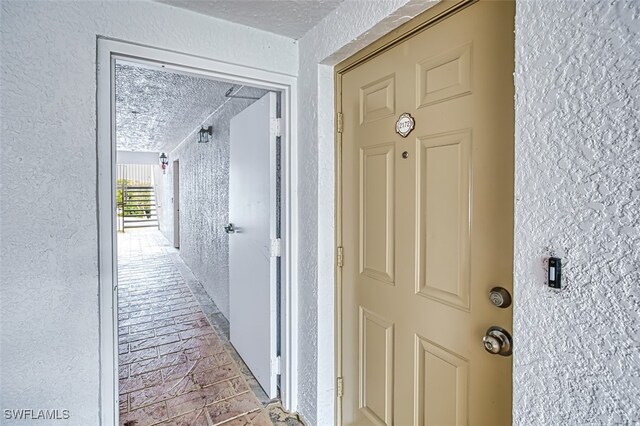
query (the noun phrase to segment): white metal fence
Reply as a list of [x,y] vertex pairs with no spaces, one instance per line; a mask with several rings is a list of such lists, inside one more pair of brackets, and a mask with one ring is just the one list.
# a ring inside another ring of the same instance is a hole
[[156,203],[154,179],[154,167],[158,167],[157,165],[147,164],[117,164],[117,192],[116,196],[117,212],[117,231],[122,232],[128,228],[153,227],[158,227],[157,207]]
[[142,186],[154,186],[153,167],[158,167],[150,164],[117,164],[117,176],[118,182],[125,181],[131,186],[137,185]]

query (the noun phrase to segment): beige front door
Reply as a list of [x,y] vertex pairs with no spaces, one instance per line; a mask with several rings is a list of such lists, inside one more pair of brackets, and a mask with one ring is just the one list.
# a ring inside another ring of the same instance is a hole
[[[484,333],[493,325],[511,332],[513,307],[499,308],[489,298],[490,289],[498,286],[512,292],[513,241],[514,71],[514,3],[505,1],[478,1],[340,75],[342,117],[341,226],[343,248],[341,329],[342,423],[348,425],[511,425],[512,357],[489,353],[483,344]],[[396,133],[395,123],[403,112],[415,118],[415,129],[405,138]]]

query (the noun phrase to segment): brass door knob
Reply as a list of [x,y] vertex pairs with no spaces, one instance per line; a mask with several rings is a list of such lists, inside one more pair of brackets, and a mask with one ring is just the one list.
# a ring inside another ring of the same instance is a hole
[[487,331],[483,339],[483,343],[486,351],[492,354],[507,356],[512,354],[512,339],[509,333],[505,330],[496,326],[492,326]]

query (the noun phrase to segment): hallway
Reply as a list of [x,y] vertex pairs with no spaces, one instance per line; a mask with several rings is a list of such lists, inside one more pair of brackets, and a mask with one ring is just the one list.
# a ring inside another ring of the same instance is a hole
[[276,407],[269,410],[262,409],[269,400],[228,341],[228,323],[180,258],[157,229],[149,230],[132,230],[118,236],[119,290],[119,368],[120,424],[133,426],[154,425],[265,425],[278,424],[280,419],[285,424],[299,424],[296,417],[280,418],[281,411]]

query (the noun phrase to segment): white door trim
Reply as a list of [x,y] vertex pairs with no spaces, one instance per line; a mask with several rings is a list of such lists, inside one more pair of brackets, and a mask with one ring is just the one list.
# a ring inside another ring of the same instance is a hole
[[173,160],[173,189],[172,187],[173,192],[172,196],[173,206],[173,239],[172,243],[174,248],[181,248],[180,239],[180,215],[179,211],[180,207],[180,164],[179,159]]
[[297,374],[298,274],[297,270],[298,258],[297,141],[297,76],[264,70],[122,41],[98,37],[97,42],[97,168],[99,264],[100,371],[100,418],[102,426],[110,426],[118,423],[117,366],[117,273],[115,183],[116,144],[115,139],[115,63],[116,59],[143,65],[161,66],[176,72],[182,72],[216,79],[245,83],[252,86],[281,91],[282,95],[282,182],[282,286],[284,299],[282,317],[282,355],[283,366],[281,387],[283,403],[286,409],[297,412],[298,379]]

